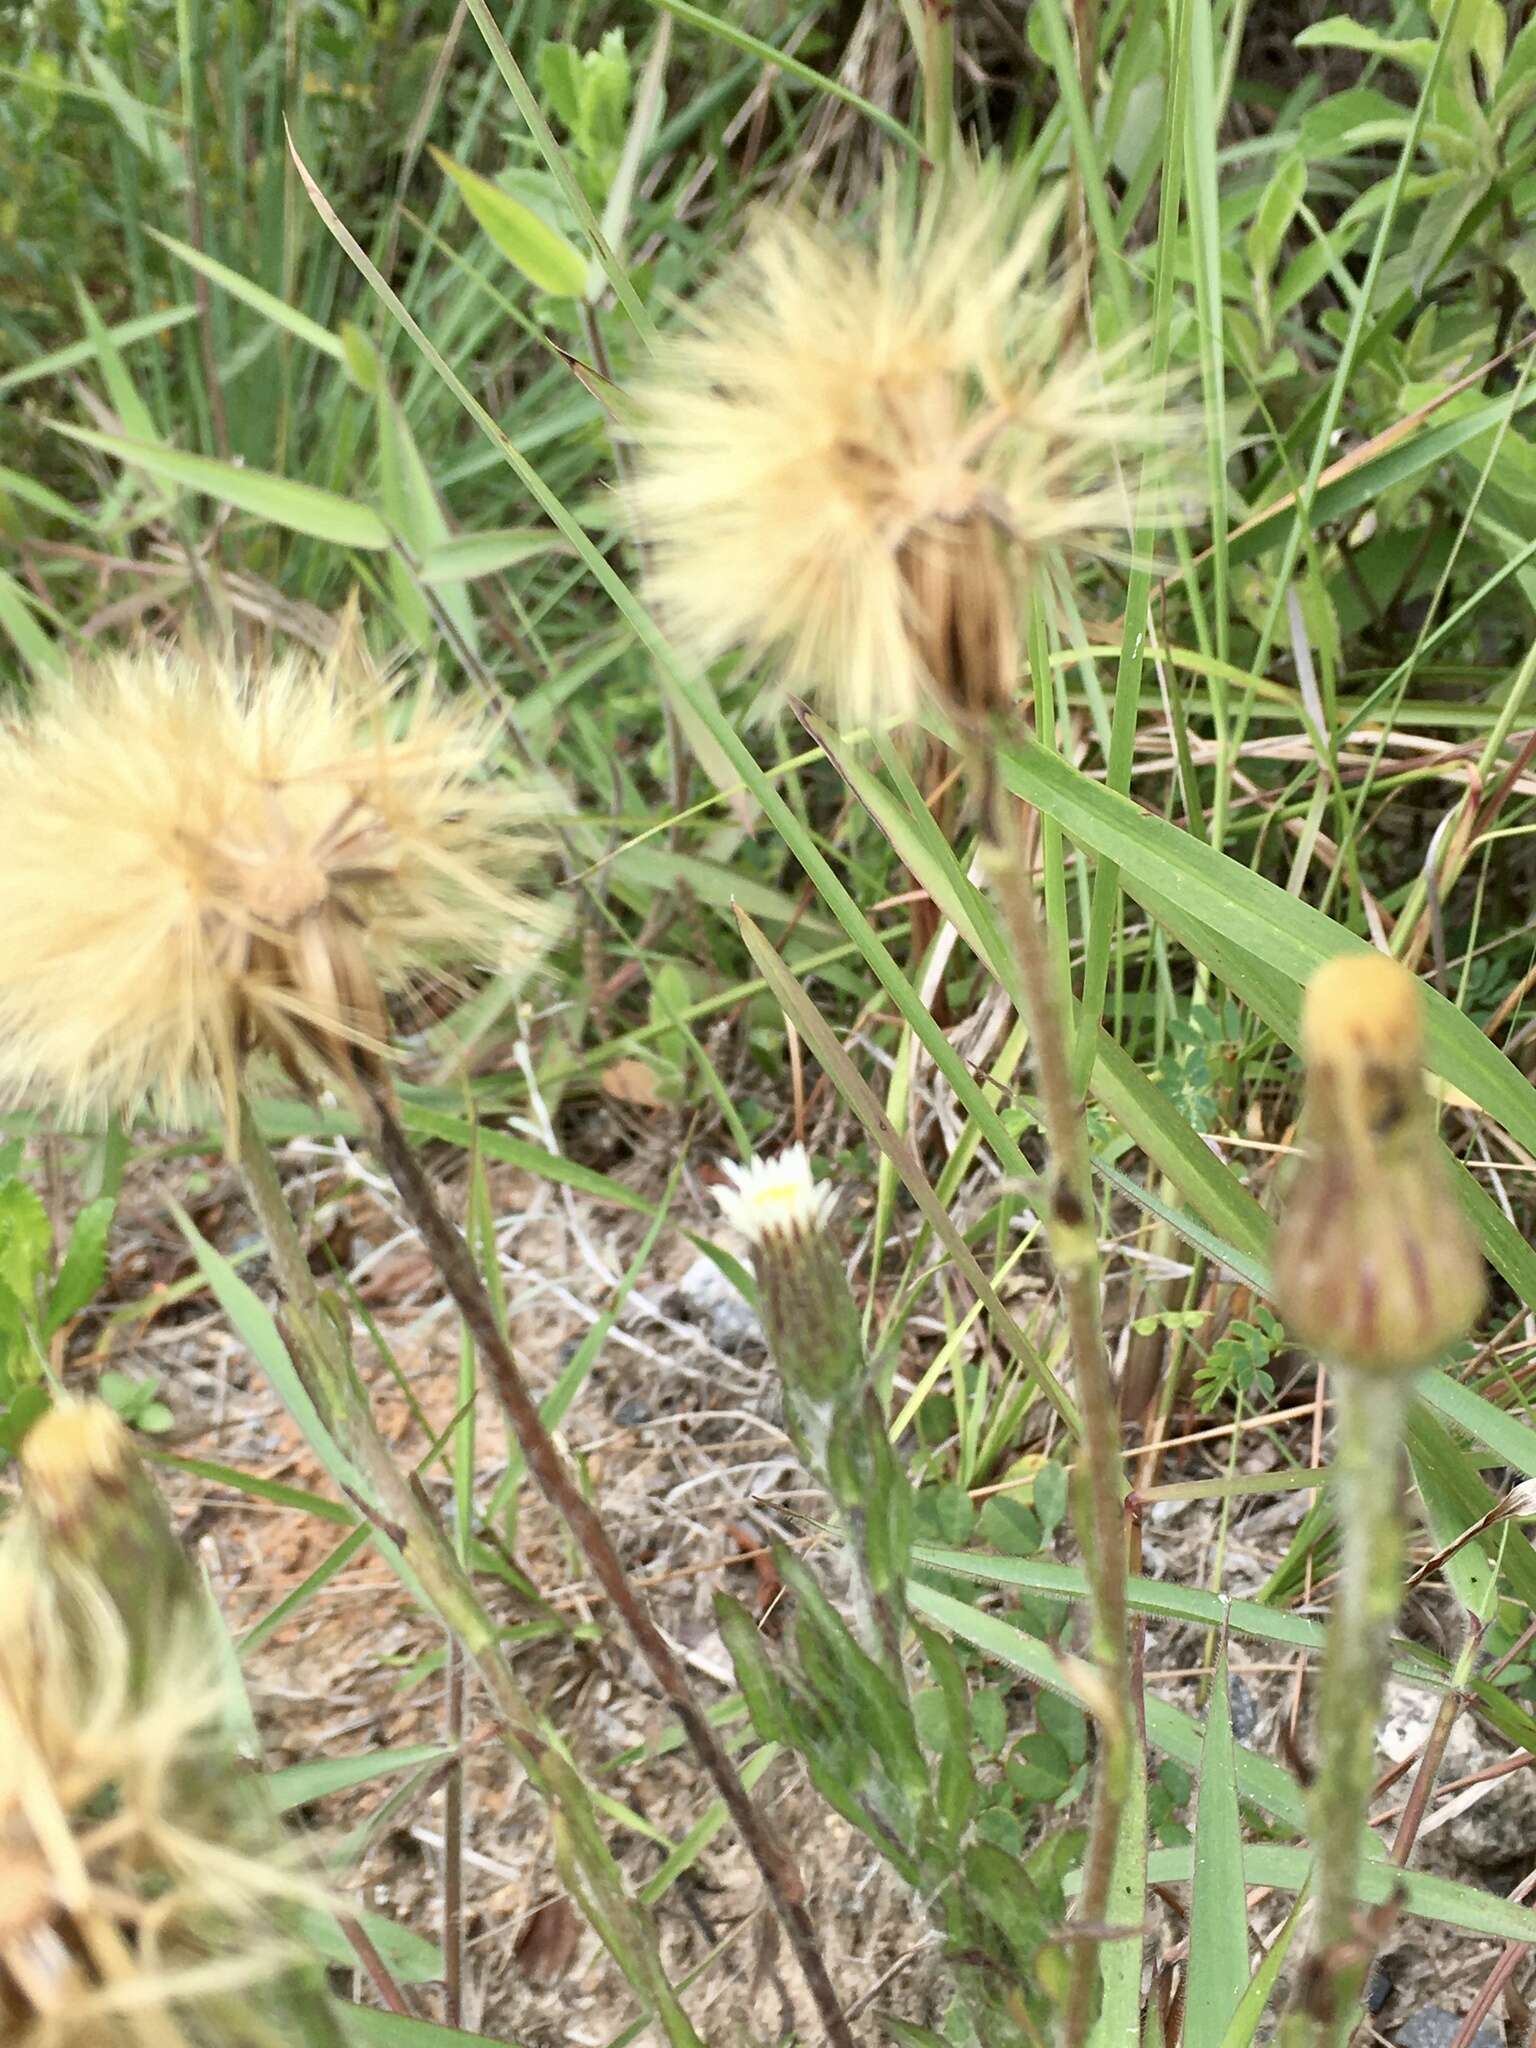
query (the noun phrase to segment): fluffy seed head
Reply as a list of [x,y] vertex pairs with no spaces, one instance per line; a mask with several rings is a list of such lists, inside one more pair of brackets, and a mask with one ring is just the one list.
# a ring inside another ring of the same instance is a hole
[[8,839],[0,874],[0,1095],[52,1099],[73,1114],[137,1107],[151,1098],[172,1121],[202,1113],[211,1095],[230,1103],[243,1061],[258,1046],[274,1052],[295,1078],[352,1074],[382,1054],[386,995],[469,961],[510,968],[525,960],[544,918],[518,886],[532,860],[532,795],[490,771],[497,735],[483,720],[426,692],[389,691],[347,655],[327,664],[290,658],[266,673],[241,672],[204,657],[147,651],[114,656],[46,694],[33,716],[0,734],[0,809]]
[[1018,227],[1005,189],[974,175],[910,226],[888,201],[874,250],[800,216],[767,218],[639,391],[637,518],[649,552],[652,594],[668,630],[706,662],[735,646],[774,660],[785,684],[800,692],[832,691],[846,718],[910,717],[931,691],[950,715],[973,725],[1013,695],[1017,668],[1015,603],[1044,551],[1124,530],[1127,500],[1117,470],[1170,439],[1170,415],[1120,354],[1106,360],[1068,342],[1069,299],[1025,284],[1048,235],[1040,215]]
[[815,1182],[805,1145],[797,1143],[775,1156],[740,1164],[730,1161],[719,1162],[729,1184],[713,1191],[727,1221],[755,1247],[774,1237],[785,1238],[818,1231],[829,1218],[837,1196],[830,1184]]
[[274,1852],[274,1834],[256,1839],[240,1817],[244,1783],[225,1731],[228,1702],[218,1652],[187,1609],[159,1640],[149,1684],[142,1684],[122,1614],[87,1572],[60,1567],[25,1512],[0,1545],[0,2038],[14,2048],[272,2048],[294,2038],[333,2048],[340,2042],[322,1987],[281,1927],[296,1901],[323,1902]]
[[1274,1267],[1277,1300],[1290,1333],[1328,1362],[1380,1375],[1427,1366],[1468,1333],[1482,1306],[1485,1285],[1481,1259],[1450,1180],[1422,1082],[1423,1034],[1420,991],[1415,977],[1397,962],[1378,954],[1352,953],[1330,961],[1311,978],[1303,1006],[1303,1042],[1307,1060],[1306,1157],[1297,1173],[1277,1232]]

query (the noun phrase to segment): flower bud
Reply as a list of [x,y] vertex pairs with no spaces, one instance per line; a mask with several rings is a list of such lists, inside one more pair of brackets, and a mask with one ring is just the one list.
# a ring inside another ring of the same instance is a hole
[[327,1896],[295,1868],[260,1779],[246,1769],[236,1736],[246,1712],[219,1624],[119,1419],[101,1403],[65,1401],[34,1427],[21,1450],[25,1494],[0,1543],[0,2038],[11,2048],[190,2048],[272,2048],[279,2040],[342,2048],[340,2021],[300,1929],[300,1913],[325,1911]]
[[767,1340],[793,1403],[834,1404],[863,1385],[865,1370],[859,1315],[840,1259],[826,1226],[835,1198],[832,1190],[814,1181],[805,1147],[797,1143],[778,1156],[741,1165],[722,1162],[730,1185],[715,1190],[724,1215],[750,1242]]
[[1482,1262],[1455,1193],[1422,1083],[1423,1041],[1420,992],[1414,975],[1386,955],[1349,953],[1330,960],[1311,978],[1306,993],[1301,1029],[1308,1076],[1303,1131],[1305,1150],[1277,1234],[1274,1268],[1277,1303],[1290,1333],[1323,1360],[1376,1375],[1412,1371],[1430,1364],[1469,1331],[1485,1299]]

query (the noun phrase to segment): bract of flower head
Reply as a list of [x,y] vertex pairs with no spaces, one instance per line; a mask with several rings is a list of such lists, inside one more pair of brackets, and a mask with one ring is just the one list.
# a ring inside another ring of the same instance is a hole
[[927,700],[972,727],[1010,700],[1018,683],[1017,605],[1047,553],[1074,544],[1097,546],[1125,532],[1130,513],[1125,476],[1181,437],[1182,419],[1132,362],[1135,343],[1100,352],[1072,329],[1074,297],[1035,281],[1052,226],[1040,212],[1023,219],[1005,181],[972,171],[960,175],[913,219],[889,190],[873,241],[797,214],[764,214],[739,255],[665,343],[637,390],[635,513],[646,547],[650,591],[669,633],[703,662],[740,647],[797,693],[830,695],[846,721],[913,717]]
[[720,1163],[729,1185],[715,1187],[714,1194],[726,1218],[755,1248],[769,1238],[808,1233],[820,1229],[830,1216],[837,1195],[829,1184],[815,1182],[805,1145],[796,1143],[777,1155],[740,1164],[726,1160]]
[[210,1102],[231,1103],[249,1053],[273,1052],[295,1078],[350,1077],[358,1063],[382,1060],[388,995],[475,964],[505,969],[531,957],[545,915],[523,888],[537,854],[536,795],[497,772],[498,734],[480,715],[425,688],[390,690],[351,651],[329,662],[290,658],[260,672],[196,654],[145,650],[115,655],[44,692],[33,712],[0,732],[0,807],[8,845],[0,871],[0,1095],[84,1115],[154,1103],[173,1123],[203,1118]]
[[1469,1332],[1484,1302],[1485,1282],[1481,1258],[1453,1186],[1422,1081],[1422,997],[1415,976],[1384,955],[1352,952],[1326,963],[1308,984],[1301,1031],[1308,1064],[1303,1153],[1277,1231],[1274,1266],[1277,1301],[1290,1334],[1329,1363],[1371,1373],[1411,1372],[1431,1363]]
[[87,1570],[61,1565],[24,1509],[0,1545],[0,2038],[11,2048],[268,2048],[291,2038],[318,2048],[340,2048],[340,2035],[319,1973],[290,1931],[296,1908],[323,1909],[327,1901],[280,1850],[275,1822],[253,1830],[248,1811],[260,1788],[241,1768],[229,1729],[229,1664],[190,1608],[167,1613],[149,1666],[136,1654],[123,1613]]

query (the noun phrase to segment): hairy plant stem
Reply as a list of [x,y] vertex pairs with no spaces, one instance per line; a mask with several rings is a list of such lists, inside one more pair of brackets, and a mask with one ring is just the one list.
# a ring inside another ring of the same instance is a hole
[[1082,1424],[1078,1529],[1090,1572],[1092,1649],[1106,1693],[1099,1714],[1101,1743],[1078,1915],[1086,1934],[1074,1944],[1063,2029],[1065,2048],[1079,2048],[1091,2026],[1096,1973],[1138,1725],[1129,1651],[1119,1418],[1101,1318],[1101,1278],[1084,1113],[1072,1085],[1070,1042],[1060,985],[1035,899],[1023,818],[1015,800],[995,782],[991,787],[990,870],[1018,966],[1036,1073],[1044,1132],[1051,1156],[1044,1217],[1053,1264],[1063,1293]]
[[543,1732],[502,1648],[498,1631],[425,1495],[401,1469],[374,1419],[366,1389],[352,1364],[347,1326],[327,1302],[310,1268],[270,1150],[245,1099],[239,1110],[239,1163],[285,1305],[284,1326],[297,1371],[322,1423],[359,1478],[355,1503],[380,1532],[382,1543],[472,1662],[500,1723],[506,1745],[555,1819],[557,1845],[591,1921],[638,1997],[654,2011],[671,2048],[704,2048],[666,1976],[648,1914],[630,1893],[599,1829],[593,1804],[580,1774]]
[[1315,1868],[1311,1948],[1298,1987],[1304,2023],[1288,2023],[1286,2040],[1342,2048],[1356,2023],[1372,1945],[1360,1914],[1358,1885],[1369,1800],[1375,1776],[1376,1734],[1390,1658],[1390,1637],[1402,1597],[1405,1546],[1401,1442],[1412,1380],[1336,1369],[1335,1483],[1342,1534],[1342,1559],[1326,1637],[1320,1694],[1315,1778],[1311,1797]]
[[954,73],[955,39],[954,14],[957,0],[919,0],[922,32],[918,50],[922,76],[924,150],[937,173],[945,172],[950,160],[954,130]]
[[680,1663],[628,1576],[601,1519],[573,1482],[498,1324],[492,1304],[464,1240],[442,1210],[381,1082],[368,1088],[366,1102],[377,1152],[475,1341],[497,1397],[540,1488],[572,1532],[709,1775],[757,1868],[794,1952],[827,2039],[836,2048],[854,2048],[853,2036],[828,1974],[806,1900],[804,1880],[790,1851],[774,1835],[696,1700]]

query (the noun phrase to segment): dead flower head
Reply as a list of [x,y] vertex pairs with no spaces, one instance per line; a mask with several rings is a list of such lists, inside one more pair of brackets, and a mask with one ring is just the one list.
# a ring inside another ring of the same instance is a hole
[[498,736],[490,723],[425,689],[388,690],[347,655],[327,663],[290,657],[266,672],[240,671],[205,657],[146,650],[116,655],[45,694],[34,715],[0,734],[0,806],[8,841],[0,873],[0,1090],[14,1099],[48,1096],[73,1113],[133,1108],[150,1098],[173,1120],[195,1114],[212,1094],[230,1106],[245,1055],[262,1046],[297,1076],[354,1075],[359,1061],[377,1061],[387,1034],[385,995],[470,961],[506,968],[527,960],[544,916],[519,886],[534,860],[533,796],[493,768]]
[[[264,1803],[253,1827],[255,1784],[240,1766],[231,1737],[230,1667],[205,1609],[190,1600],[166,1612],[149,1662],[136,1654],[127,1617],[93,1573],[58,1551],[47,1522],[21,1509],[0,1546],[0,2038],[13,2048],[272,2048],[294,2040],[340,2048],[340,2036],[319,1974],[291,1933],[295,1909],[326,1903],[286,1857]],[[99,1492],[105,1480],[85,1474],[78,1486]]]
[[1290,1333],[1329,1363],[1379,1375],[1426,1366],[1468,1333],[1484,1301],[1483,1264],[1448,1174],[1422,1080],[1423,1034],[1420,985],[1408,970],[1385,954],[1352,952],[1325,963],[1308,983],[1303,1012],[1303,1044],[1307,1064],[1306,1157],[1299,1167],[1277,1231],[1274,1266],[1277,1301]]
[[1039,213],[1019,225],[1006,187],[976,172],[909,226],[888,198],[874,248],[798,215],[768,217],[639,390],[637,518],[650,555],[650,587],[667,630],[705,662],[736,646],[775,661],[784,683],[799,692],[831,691],[846,720],[912,716],[930,691],[950,715],[973,727],[1014,695],[1018,665],[1014,607],[1045,552],[1124,531],[1130,501],[1119,472],[1176,437],[1175,419],[1121,351],[1105,356],[1070,338],[1071,296],[1025,281],[1042,262],[1049,224]]

